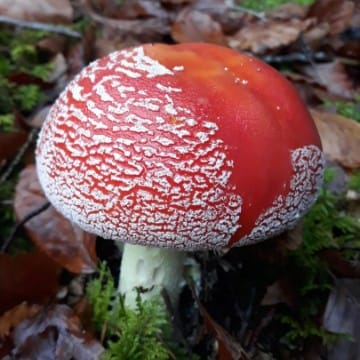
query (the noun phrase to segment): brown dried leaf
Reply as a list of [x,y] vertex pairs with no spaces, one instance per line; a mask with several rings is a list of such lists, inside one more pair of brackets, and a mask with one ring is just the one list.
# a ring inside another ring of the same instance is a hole
[[182,4],[186,4],[190,3],[195,0],[162,0],[162,3],[166,4],[177,5]]
[[84,332],[80,320],[70,308],[65,305],[56,305],[38,312],[35,316],[29,319],[25,320],[14,329],[14,348],[11,355],[15,358],[38,359],[59,359],[98,360],[104,349],[100,343],[88,333]]
[[354,95],[353,81],[349,75],[348,75],[344,66],[339,60],[335,60],[332,62],[328,63],[305,66],[299,69],[308,76],[309,76],[320,85],[325,87],[329,93],[348,99],[352,99]]
[[298,4],[292,3],[289,2],[281,5],[273,9],[266,13],[267,17],[270,18],[278,20],[290,20],[294,18],[302,19],[305,18],[306,14],[306,7],[303,6]]
[[194,0],[191,5],[191,10],[195,10],[208,15],[215,21],[219,23],[221,27],[224,34],[232,34],[239,30],[248,20],[253,18],[253,16],[246,12],[240,11],[235,7],[233,6],[231,1],[217,0]]
[[[61,265],[70,271],[76,273],[90,273],[96,270],[96,255],[95,246],[96,236],[85,232],[75,225],[66,219],[52,207],[51,207],[32,218],[30,221],[26,222],[25,227],[34,243],[49,256]],[[22,170],[16,189],[14,203],[15,211],[18,219],[22,219],[31,212],[39,208],[47,201],[43,193],[37,178],[35,166],[31,165]]]
[[329,345],[326,359],[330,360],[349,359],[357,359],[360,352],[360,309],[359,305],[360,299],[360,280],[341,279],[336,281],[336,285],[331,292],[326,307],[324,315],[323,326],[327,331],[338,333],[347,334],[353,337],[353,339],[345,338]]
[[65,37],[55,34],[54,34],[38,41],[36,45],[38,49],[52,55],[65,52],[67,43]]
[[52,67],[51,72],[48,76],[48,81],[51,82],[55,82],[65,75],[68,69],[67,61],[63,55],[64,54],[58,53],[59,54],[55,55],[51,62]]
[[278,280],[269,286],[268,286],[265,294],[260,304],[266,306],[271,305],[276,305],[280,303],[284,303],[291,307],[295,305],[295,293],[292,284],[288,278],[285,277]]
[[311,28],[304,33],[302,39],[306,45],[307,44],[312,50],[313,51],[315,51],[323,46],[324,40],[329,33],[330,29],[330,25],[327,23],[323,23]]
[[320,254],[322,260],[327,263],[328,267],[332,273],[339,277],[354,278],[360,279],[360,270],[358,266],[355,266],[351,263],[344,259],[340,251],[335,249],[325,249]]
[[90,2],[94,10],[98,10],[101,14],[103,16],[115,19],[128,19],[126,20],[134,19],[154,17],[163,18],[167,17],[167,13],[161,5],[161,0],[154,0],[150,1],[146,0],[124,0],[120,1],[108,0],[94,0]]
[[360,124],[340,115],[317,111],[312,109],[311,113],[314,119],[317,128],[320,134],[324,152],[331,160],[338,162],[343,166],[349,168],[356,168],[360,167]]
[[201,302],[196,293],[194,286],[191,286],[192,293],[193,297],[199,308],[201,314],[204,319],[206,328],[210,333],[214,334],[218,342],[219,346],[218,360],[225,360],[229,359],[236,360],[249,360],[250,358],[239,342],[235,339],[219,324],[215,321],[207,311]]
[[67,23],[72,21],[73,11],[69,0],[64,0],[60,1],[56,0],[0,0],[0,15],[6,16],[20,20],[41,22],[62,23]]
[[353,28],[356,28],[360,27],[360,3],[359,1],[355,1],[355,7],[353,16],[351,20],[350,26]]
[[40,129],[46,119],[48,113],[49,113],[51,106],[52,105],[46,105],[48,106],[44,106],[43,108],[36,112],[32,118],[27,120],[27,124],[34,128]]
[[27,134],[23,132],[0,132],[0,170],[2,166],[6,161],[14,157],[17,153],[22,145],[26,142]]
[[150,17],[143,19],[118,19],[105,16],[100,12],[95,9],[85,2],[84,5],[84,9],[87,13],[95,22],[100,24],[109,31],[116,31],[124,36],[141,36],[144,41],[148,41],[147,39],[154,36],[159,35],[164,35],[169,33],[169,19],[166,17]]
[[250,51],[256,54],[263,54],[270,50],[274,50],[292,44],[297,40],[301,33],[310,27],[313,22],[311,19],[304,20],[292,19],[286,22],[282,22],[273,20],[266,19],[264,20],[255,22],[244,27],[233,36],[229,37],[229,45],[233,48],[244,51]]
[[12,328],[16,327],[19,324],[24,320],[35,315],[40,309],[40,305],[31,305],[25,302],[19,304],[3,314],[0,318],[0,339],[5,337],[9,335]]
[[195,10],[191,10],[190,8],[186,8],[180,12],[177,18],[171,28],[171,34],[174,40],[179,43],[192,42],[207,42],[219,44],[225,44],[225,39],[220,25],[217,21],[213,20],[211,16],[205,13]]
[[49,299],[55,295],[58,285],[59,266],[55,263],[47,256],[41,252],[37,251],[35,252],[13,256],[0,252],[0,313],[5,311],[24,301],[32,303],[46,303]]
[[312,17],[318,18],[319,21],[329,23],[330,27],[330,34],[335,35],[341,33],[349,27],[352,17],[354,13],[355,5],[353,1],[333,0],[318,0],[310,7],[307,16]]

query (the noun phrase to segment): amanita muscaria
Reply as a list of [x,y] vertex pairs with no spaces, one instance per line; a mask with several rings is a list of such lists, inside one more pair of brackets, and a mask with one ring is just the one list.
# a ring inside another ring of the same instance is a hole
[[36,160],[40,182],[47,196],[56,209],[85,230],[103,237],[125,242],[119,289],[127,294],[127,300],[131,305],[135,287],[150,288],[149,296],[165,286],[176,303],[181,274],[183,250],[217,249],[252,244],[280,233],[293,226],[315,201],[323,176],[324,161],[319,137],[310,115],[291,84],[275,70],[258,59],[217,45],[191,43],[177,45],[149,44],[115,52],[90,64],[69,84],[53,106],[42,129],[37,145]]

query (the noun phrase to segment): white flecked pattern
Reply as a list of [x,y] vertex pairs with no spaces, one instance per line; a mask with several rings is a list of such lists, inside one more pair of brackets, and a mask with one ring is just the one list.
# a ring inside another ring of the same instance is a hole
[[291,156],[291,161],[294,172],[294,175],[290,183],[290,190],[286,196],[280,195],[275,199],[271,207],[261,214],[255,223],[255,226],[249,235],[241,239],[237,245],[240,246],[251,244],[261,241],[265,238],[275,236],[288,229],[293,227],[301,216],[312,206],[316,199],[317,195],[322,183],[325,161],[322,151],[316,146],[310,145],[292,151]]

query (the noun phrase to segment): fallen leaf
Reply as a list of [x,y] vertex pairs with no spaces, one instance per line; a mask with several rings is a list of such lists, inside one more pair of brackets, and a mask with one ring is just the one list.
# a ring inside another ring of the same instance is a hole
[[68,68],[66,60],[64,56],[60,53],[56,54],[58,55],[55,55],[51,62],[51,68],[52,66],[51,72],[48,76],[47,80],[50,82],[54,82],[58,81],[61,77],[65,75]]
[[328,35],[330,30],[330,25],[327,23],[322,23],[309,29],[304,33],[302,38],[303,42],[307,45],[312,52],[317,51],[317,50],[322,48],[324,43],[324,41]]
[[360,280],[340,279],[342,280],[337,280],[335,286],[331,292],[327,303],[323,319],[323,327],[328,331],[335,333],[339,333],[346,334],[353,337],[353,339],[341,339],[335,343],[328,345],[327,350],[326,359],[330,360],[349,359],[357,359],[360,352]]
[[176,5],[189,3],[193,1],[194,0],[162,0],[162,3]]
[[292,44],[299,38],[300,34],[310,27],[313,23],[312,19],[300,20],[295,18],[285,22],[266,19],[252,23],[242,28],[234,35],[229,38],[229,45],[233,48],[244,51],[250,51],[255,54],[263,54],[270,50],[274,50]]
[[219,324],[214,320],[205,308],[198,297],[196,293],[194,285],[190,285],[193,297],[195,301],[199,308],[201,314],[204,319],[205,324],[206,328],[210,333],[214,334],[218,342],[219,347],[218,354],[218,360],[249,360],[250,358],[239,342],[235,339]]
[[340,115],[317,111],[312,109],[311,113],[321,138],[324,153],[332,160],[339,163],[347,168],[356,168],[360,167],[360,124]]
[[143,19],[151,17],[165,18],[167,17],[167,13],[159,0],[154,0],[150,1],[146,0],[125,0],[121,1],[105,0],[94,0],[90,3],[94,10],[98,11],[103,16],[115,19]]
[[89,360],[98,360],[104,350],[100,342],[88,333],[83,330],[80,320],[71,309],[65,305],[55,305],[48,308],[44,308],[31,318],[25,320],[14,329],[14,339],[13,337],[14,348],[11,353],[12,358],[31,359],[66,359]]
[[28,304],[27,302],[23,302],[4,313],[0,318],[0,339],[5,337],[9,335],[11,330],[24,320],[35,315],[40,309],[40,306],[35,304]]
[[73,14],[73,10],[69,1],[70,0],[61,0],[63,1],[53,0],[0,0],[0,13],[2,16],[6,16],[20,20],[29,21],[60,23],[60,22],[64,23],[71,22]]
[[345,30],[349,27],[354,12],[355,6],[354,1],[334,0],[317,0],[309,9],[307,16],[310,17],[316,17],[321,22],[325,22],[329,23],[330,27],[330,34],[333,35],[338,34]]
[[63,53],[66,51],[66,47],[67,43],[65,37],[57,34],[52,34],[48,36],[47,37],[40,40],[36,43],[36,47],[40,50],[47,53],[47,54],[54,55],[59,53]]
[[0,168],[1,170],[1,165],[7,163],[5,162],[14,157],[18,152],[22,145],[26,142],[27,136],[26,132],[0,132]]
[[261,302],[261,305],[266,306],[272,305],[276,305],[282,303],[284,303],[291,307],[293,307],[295,303],[295,296],[296,296],[294,291],[293,286],[288,278],[283,277],[267,287],[266,292]]
[[340,251],[335,249],[327,249],[320,252],[320,258],[325,262],[332,273],[339,277],[351,278],[355,278],[360,279],[360,270],[358,266],[355,266],[351,263],[344,259]]
[[[96,270],[96,254],[95,247],[96,237],[82,230],[77,226],[66,219],[51,206],[25,223],[25,227],[33,242],[43,251],[55,261],[68,270],[75,273],[90,273]],[[21,172],[16,189],[14,201],[14,208],[18,219],[22,219],[32,212],[41,207],[47,200],[43,193],[37,178],[36,170],[34,165],[30,165]]]
[[40,251],[12,256],[0,252],[0,314],[25,301],[32,303],[45,303],[54,296],[58,288],[59,266],[55,263],[47,256]]
[[245,11],[239,11],[239,9],[233,5],[232,1],[216,0],[191,0],[190,10],[195,10],[208,15],[214,20],[221,25],[223,33],[229,35],[234,33],[240,29],[248,20],[254,17]]
[[276,7],[266,13],[266,16],[273,19],[278,20],[289,20],[294,18],[301,19],[305,18],[306,14],[307,11],[305,6],[289,2]]
[[352,99],[354,95],[354,91],[353,80],[347,73],[344,65],[337,59],[332,62],[321,64],[302,66],[299,70],[310,77],[320,85],[325,87],[329,93],[339,96],[346,99]]
[[52,105],[48,105],[46,106],[45,106],[38,111],[29,119],[27,119],[27,124],[34,128],[40,129],[46,119],[48,113],[49,113],[51,106]]
[[182,11],[181,11],[173,24],[171,28],[171,34],[174,40],[179,43],[192,42],[207,42],[219,44],[225,44],[225,39],[220,25],[217,21],[213,20],[211,16],[205,13],[195,10],[191,10],[190,8],[186,8]]
[[103,14],[92,7],[86,2],[83,2],[84,10],[91,19],[100,24],[105,28],[107,28],[110,32],[115,30],[127,36],[140,36],[146,39],[149,37],[161,34],[164,35],[169,33],[169,19],[164,17],[151,17],[144,19],[118,19],[110,17],[104,16]]

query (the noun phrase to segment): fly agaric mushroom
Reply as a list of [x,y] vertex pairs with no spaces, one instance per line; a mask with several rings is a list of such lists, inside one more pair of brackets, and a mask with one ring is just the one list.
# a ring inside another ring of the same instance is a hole
[[90,64],[70,83],[53,106],[42,129],[37,145],[36,157],[39,179],[45,193],[56,209],[85,230],[103,237],[125,242],[119,290],[126,293],[126,300],[131,305],[135,296],[134,288],[141,287],[157,292],[162,286],[167,289],[172,300],[176,302],[182,269],[182,250],[216,249],[251,244],[278,234],[293,226],[315,201],[322,180],[324,163],[319,136],[308,112],[293,87],[274,69],[255,58],[217,45],[193,43],[176,45],[149,44],[115,52]]

